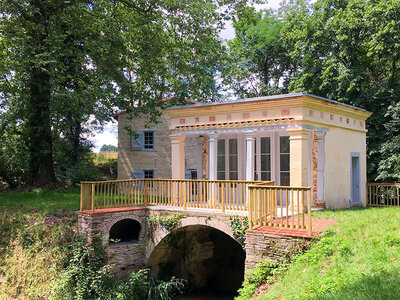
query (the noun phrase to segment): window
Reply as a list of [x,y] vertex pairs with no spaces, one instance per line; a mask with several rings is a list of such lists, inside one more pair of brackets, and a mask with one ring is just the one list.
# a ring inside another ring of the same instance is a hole
[[255,140],[254,146],[255,148],[254,154],[255,152],[254,161],[254,180],[270,181],[272,172],[271,171],[271,137],[262,137],[258,139],[259,143],[259,148],[257,148],[258,145]]
[[141,151],[150,151],[155,150],[155,130],[144,130],[142,131],[135,131],[136,135],[132,137],[132,150]]
[[144,170],[144,178],[147,179],[153,179],[155,174],[153,173],[155,173],[153,169],[146,169],[148,170]]
[[237,139],[218,139],[217,156],[217,180],[223,180],[227,179],[230,180],[238,180],[238,150]]
[[154,149],[154,131],[145,131],[144,134],[144,149]]
[[139,170],[134,170],[131,172],[132,178],[133,179],[143,179],[150,178],[148,179],[155,178],[156,169],[137,169]]
[[290,184],[290,146],[289,137],[287,136],[281,136],[280,139],[280,185],[285,186],[289,186]]
[[217,150],[217,179],[220,180],[225,180],[225,141],[224,139],[220,139],[219,141],[218,139]]

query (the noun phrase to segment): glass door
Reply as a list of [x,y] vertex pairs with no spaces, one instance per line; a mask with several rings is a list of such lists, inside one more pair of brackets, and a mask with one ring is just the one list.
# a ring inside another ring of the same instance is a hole
[[271,164],[271,137],[261,137],[256,140],[255,145],[255,177],[254,175],[255,180],[270,181],[272,176],[271,175],[272,171]]
[[280,136],[279,139],[279,160],[280,158],[279,167],[280,165],[279,173],[279,177],[280,183],[278,183],[282,186],[290,186],[290,147],[289,136]]
[[238,180],[238,146],[237,139],[218,139],[217,160],[217,180]]

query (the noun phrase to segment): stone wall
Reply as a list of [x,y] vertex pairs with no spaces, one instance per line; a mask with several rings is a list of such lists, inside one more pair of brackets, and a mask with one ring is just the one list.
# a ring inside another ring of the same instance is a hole
[[[170,118],[164,113],[160,118],[158,124],[151,124],[151,128],[146,128],[146,118],[136,117],[130,121],[128,114],[123,113],[118,116],[118,179],[130,179],[132,170],[143,169],[156,169],[155,178],[171,178],[171,144],[169,135],[171,134],[169,127]],[[134,130],[152,129],[156,130],[155,137],[155,151],[136,151],[132,150],[131,141],[132,138],[124,127],[130,127]],[[188,136],[185,141],[186,163],[186,169],[198,169],[198,179],[201,175],[201,137],[197,136]]]
[[120,277],[124,277],[132,271],[137,271],[145,266],[144,256],[147,236],[147,224],[146,220],[147,214],[146,209],[142,208],[130,211],[126,211],[98,214],[78,213],[78,228],[80,233],[86,235],[90,243],[94,235],[101,234],[105,243],[107,243],[109,238],[109,232],[112,226],[119,221],[125,219],[132,219],[139,222],[141,224],[141,228],[138,241],[112,244],[107,248],[108,261],[113,267],[113,272]]
[[310,246],[310,239],[304,238],[286,236],[274,235],[248,231],[246,234],[246,254],[245,269],[254,268],[263,258],[278,261],[287,260],[300,251],[305,251]]
[[[107,250],[109,263],[113,265],[113,272],[119,276],[124,277],[132,271],[140,269],[147,266],[154,250],[159,245],[162,247],[165,238],[172,233],[159,224],[150,229],[147,220],[148,216],[153,215],[161,217],[166,217],[178,214],[183,214],[182,218],[172,232],[176,232],[196,227],[209,228],[216,229],[227,236],[231,237],[233,242],[234,238],[228,215],[220,213],[193,211],[188,210],[184,211],[178,209],[162,210],[148,207],[146,208],[135,208],[129,211],[120,211],[97,214],[78,213],[78,220],[79,232],[88,236],[90,242],[94,234],[102,234],[105,243],[109,238],[109,232],[112,226],[117,222],[124,219],[132,219],[138,221],[141,225],[141,229],[138,241],[119,243],[110,245]],[[262,259],[267,258],[279,261],[290,258],[295,253],[306,250],[310,243],[309,239],[294,237],[282,236],[252,232],[246,232],[246,251],[245,269],[252,268]],[[207,241],[202,241],[198,243],[205,246]],[[191,251],[196,254],[197,248]]]
[[137,270],[144,267],[147,263],[154,249],[170,232],[161,226],[157,226],[156,230],[150,234],[148,226],[147,217],[153,215],[164,217],[180,214],[184,215],[175,229],[187,227],[194,225],[202,225],[214,228],[224,233],[233,238],[233,233],[230,225],[229,216],[219,213],[211,213],[175,210],[156,210],[149,208],[135,208],[128,211],[89,214],[87,213],[78,213],[78,222],[79,232],[87,236],[90,243],[94,235],[101,234],[104,240],[104,243],[108,242],[110,229],[117,222],[124,219],[132,219],[138,221],[141,225],[141,231],[137,242],[111,244],[107,249],[109,263],[115,266],[113,268],[114,273],[122,277],[128,274],[133,270]]

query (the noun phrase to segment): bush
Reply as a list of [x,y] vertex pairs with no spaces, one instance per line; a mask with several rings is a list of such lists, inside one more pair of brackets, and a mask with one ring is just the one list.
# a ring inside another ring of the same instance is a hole
[[118,280],[113,277],[111,271],[111,266],[106,264],[107,258],[106,252],[99,236],[91,246],[87,244],[84,238],[81,237],[71,246],[70,255],[65,261],[65,266],[60,276],[54,283],[50,299],[65,300],[112,300],[117,299],[121,300],[164,299],[170,299],[182,290],[184,285],[183,280],[173,278],[169,281],[161,281],[149,278],[147,270],[141,270],[138,272],[132,272],[127,281]]
[[287,265],[284,263],[279,263],[276,261],[269,260],[267,259],[263,259],[257,264],[255,268],[246,271],[245,281],[244,282],[241,289],[239,289],[239,296],[235,299],[240,299],[244,300],[246,299],[250,299],[260,285],[273,280],[275,275],[283,269]]

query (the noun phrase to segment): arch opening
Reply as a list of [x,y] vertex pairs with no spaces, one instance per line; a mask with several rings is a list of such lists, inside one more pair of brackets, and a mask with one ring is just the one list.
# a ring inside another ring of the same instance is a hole
[[173,276],[187,280],[186,290],[190,293],[210,293],[214,295],[235,295],[240,287],[244,279],[245,256],[245,252],[241,245],[229,235],[215,228],[203,225],[192,225],[175,230],[168,235],[156,246],[151,254],[147,264],[150,269],[151,274],[161,279],[167,280]]
[[109,241],[110,245],[114,244],[127,243],[138,242],[139,236],[141,230],[141,226],[139,222],[135,220],[131,219],[124,219],[117,222],[110,228],[109,235]]

